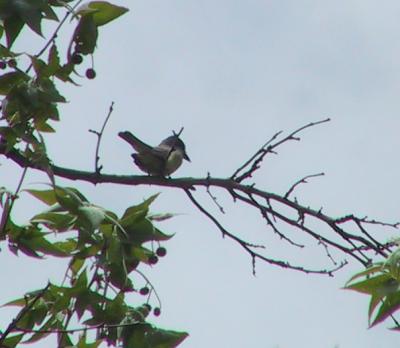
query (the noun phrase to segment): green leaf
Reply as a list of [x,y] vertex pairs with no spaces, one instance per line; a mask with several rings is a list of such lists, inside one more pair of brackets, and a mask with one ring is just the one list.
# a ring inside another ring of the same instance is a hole
[[2,343],[3,347],[8,348],[12,348],[17,347],[17,346],[22,339],[24,335],[25,334],[16,334],[18,335],[11,336],[7,336],[5,340]]
[[170,219],[175,216],[177,216],[177,214],[168,213],[164,213],[162,214],[153,214],[148,216],[148,219],[152,221],[156,221],[159,222],[164,221]]
[[377,295],[372,295],[370,300],[368,312],[369,321],[371,320],[373,313],[376,308],[381,302],[384,297],[385,296]]
[[[17,56],[17,54],[13,52],[8,48],[1,44],[0,45],[0,57],[3,58],[13,58]],[[4,28],[0,27],[1,37],[3,33],[3,29]]]
[[35,190],[29,189],[31,190],[24,190],[27,192],[44,203],[48,205],[53,205],[58,202],[57,201],[56,195],[54,191],[55,190]]
[[384,263],[382,262],[378,263],[376,263],[376,264],[354,275],[347,281],[346,286],[354,280],[358,278],[370,275],[377,272],[382,272]]
[[83,205],[84,201],[81,196],[76,189],[66,188],[64,188],[57,186],[54,191],[58,202],[61,206],[71,212],[76,213],[78,212],[79,208]]
[[121,322],[125,316],[126,313],[128,308],[124,301],[124,294],[121,292],[111,301],[107,303],[105,310],[105,318],[107,323],[110,324],[116,324]]
[[70,262],[69,264],[69,268],[72,272],[74,276],[78,273],[83,266],[85,262],[85,259],[83,258],[73,257]]
[[143,214],[147,215],[148,210],[150,206],[159,195],[159,193],[154,195],[153,195],[140,204],[127,208],[122,217],[122,219],[129,218],[133,216],[139,215],[143,215]]
[[118,262],[120,263],[112,263],[108,265],[109,276],[110,278],[110,282],[119,289],[126,291],[133,289],[133,285],[131,280],[128,277],[127,273],[126,268],[122,262]]
[[5,303],[7,304],[2,305],[2,307],[5,306],[17,306],[22,307],[26,305],[27,303],[27,299],[25,298],[18,298],[20,299],[13,300],[9,302]]
[[119,17],[129,11],[129,9],[124,7],[118,6],[105,1],[91,1],[78,9],[77,14],[82,16],[91,15],[93,16],[94,22],[97,26],[102,26]]
[[19,18],[15,16],[13,16],[13,17],[5,19],[4,22],[4,29],[6,33],[7,44],[8,48],[10,48],[18,36],[24,25],[24,22]]
[[85,205],[80,206],[77,213],[79,217],[78,224],[90,231],[96,231],[105,218],[106,214],[104,209],[100,207],[93,205],[87,204],[83,204]]
[[56,14],[51,7],[52,6],[46,5],[43,7],[43,11],[45,15],[45,18],[51,20],[59,21],[57,16]]
[[39,86],[41,94],[41,98],[44,102],[51,103],[66,102],[66,100],[58,91],[53,81],[52,81],[48,78],[44,78],[39,80]]
[[65,64],[58,69],[55,75],[58,79],[64,82],[70,82],[78,86],[70,77],[70,75],[74,70],[74,64],[71,62],[69,62]]
[[36,122],[35,121],[34,126],[35,130],[36,130],[43,133],[54,133],[55,131],[55,129],[46,122],[44,120],[40,120],[42,121]]
[[[51,332],[49,331],[47,332],[37,332],[32,335],[28,340],[26,340],[23,342],[24,344],[37,342],[38,341],[48,336]],[[39,329],[41,331],[46,331],[52,328],[56,320],[54,317],[50,317]]]
[[76,220],[76,217],[68,213],[62,212],[53,212],[49,212],[41,213],[34,216],[30,221],[33,223],[42,224],[46,226],[46,227],[50,229],[58,232],[62,232],[70,230]]
[[385,295],[394,291],[398,288],[398,283],[392,278],[390,274],[381,274],[353,284],[346,286],[346,289],[355,290],[355,291],[372,295],[381,295],[385,296]]
[[388,269],[392,277],[396,279],[396,280],[400,280],[400,249],[398,249],[392,253],[389,257],[385,263],[385,268]]
[[177,346],[185,340],[188,335],[186,332],[180,332],[169,330],[158,329],[154,329],[152,333],[148,336],[148,342],[150,342],[150,346],[156,348],[172,348]]
[[66,257],[70,255],[62,249],[57,246],[57,245],[50,242],[46,239],[42,237],[36,237],[38,238],[33,238],[28,241],[25,242],[25,245],[29,246],[30,248],[36,252],[40,252],[44,254],[49,255],[61,257]]
[[18,71],[14,71],[16,72],[11,72],[4,74],[0,76],[0,95],[7,95],[13,87],[19,84],[20,82],[29,80],[29,78],[25,73]]
[[93,53],[95,49],[98,35],[98,30],[93,18],[91,15],[86,15],[81,18],[78,25],[75,30],[73,37],[76,45],[76,51],[85,55]]
[[35,32],[42,37],[41,26],[42,15],[41,10],[41,3],[38,8],[35,3],[42,2],[35,0],[20,0],[14,2],[18,4],[22,4],[19,9],[19,15],[22,20]]
[[87,268],[83,269],[77,280],[74,285],[74,289],[75,289],[79,292],[87,288],[88,282],[86,269]]
[[57,47],[54,43],[50,49],[48,59],[48,64],[45,71],[47,76],[52,76],[61,68],[59,55],[58,52]]
[[386,319],[396,311],[400,308],[400,292],[396,292],[387,296],[380,307],[376,316],[374,320],[371,324],[370,327],[372,327],[380,323]]
[[124,333],[122,337],[123,343],[124,348],[146,348],[150,347],[155,348],[171,348],[176,347],[185,340],[188,335],[186,332],[180,332],[168,330],[158,329],[154,327],[149,324],[137,324],[139,325],[130,326],[128,330],[124,330]]

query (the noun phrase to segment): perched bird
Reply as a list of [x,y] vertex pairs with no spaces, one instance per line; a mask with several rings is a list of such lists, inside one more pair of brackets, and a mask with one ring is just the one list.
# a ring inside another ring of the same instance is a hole
[[135,163],[142,171],[154,176],[162,176],[164,177],[169,176],[180,167],[184,159],[190,162],[190,159],[186,153],[185,145],[178,135],[176,134],[165,139],[157,146],[153,147],[143,142],[128,131],[118,133],[118,135],[132,146],[136,152],[132,154],[133,159]]

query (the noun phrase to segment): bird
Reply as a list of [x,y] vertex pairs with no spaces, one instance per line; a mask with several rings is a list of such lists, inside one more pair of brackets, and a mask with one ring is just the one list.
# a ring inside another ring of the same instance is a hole
[[136,165],[144,172],[152,176],[157,176],[168,177],[180,167],[184,159],[190,162],[192,162],[186,152],[186,148],[184,142],[179,138],[179,134],[175,134],[166,138],[157,146],[153,147],[145,143],[128,131],[123,131],[118,133],[119,137],[121,138],[131,145],[136,152],[131,155]]

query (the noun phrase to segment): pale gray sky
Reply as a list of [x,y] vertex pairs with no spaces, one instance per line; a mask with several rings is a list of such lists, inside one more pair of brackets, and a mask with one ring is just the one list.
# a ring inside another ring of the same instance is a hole
[[[304,132],[302,142],[284,146],[277,157],[267,160],[255,178],[260,187],[273,192],[283,193],[296,180],[305,175],[324,171],[326,175],[301,188],[296,195],[300,201],[333,215],[343,215],[351,212],[390,221],[399,220],[399,164],[400,29],[399,25],[400,5],[397,1],[218,1],[115,1],[132,10],[120,19],[102,28],[94,63],[98,77],[92,81],[82,80],[81,88],[62,88],[70,103],[62,107],[62,122],[56,125],[58,133],[48,137],[49,151],[56,164],[88,170],[93,169],[95,138],[86,129],[100,129],[111,101],[115,101],[115,108],[102,145],[101,161],[105,172],[119,174],[139,173],[131,162],[129,149],[117,136],[118,131],[128,129],[150,143],[157,143],[174,129],[185,127],[183,135],[192,164],[185,163],[175,176],[204,177],[208,172],[216,176],[227,176],[274,133],[279,130],[291,131],[309,122],[331,117],[333,122]],[[183,214],[159,227],[177,234],[167,245],[168,256],[148,273],[163,301],[163,314],[151,322],[166,328],[189,331],[190,337],[182,344],[183,348],[219,347],[312,348],[353,348],[398,347],[400,336],[386,329],[391,323],[367,330],[367,297],[340,289],[352,273],[360,269],[360,265],[352,264],[334,277],[308,276],[258,263],[256,278],[251,275],[251,261],[238,246],[222,238],[216,228],[193,208],[181,192],[154,187],[117,187],[110,185],[93,186],[77,184],[93,202],[119,212],[125,207],[157,192],[162,192],[153,209],[160,212],[179,212]],[[56,282],[62,277],[62,261],[34,262],[23,256],[18,258],[6,254],[1,252],[2,276],[7,282],[0,292],[2,301],[21,295],[27,287],[40,288],[49,277]],[[318,267],[329,264],[323,254],[313,249],[298,252],[286,244],[278,243],[256,214],[227,205],[229,214],[221,219],[233,230],[266,242],[271,254]],[[12,184],[17,169],[3,163],[0,178],[3,184]],[[20,220],[31,216],[30,206],[17,206]],[[45,179],[34,172],[26,182],[32,184]],[[0,326],[9,320],[9,310],[1,310]],[[388,233],[381,238],[389,238],[394,234]]]

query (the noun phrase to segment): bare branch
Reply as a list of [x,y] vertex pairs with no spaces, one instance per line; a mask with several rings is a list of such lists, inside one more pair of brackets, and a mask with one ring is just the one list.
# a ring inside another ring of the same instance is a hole
[[333,269],[327,270],[328,269],[315,270],[309,269],[299,266],[292,265],[286,261],[272,259],[264,256],[251,249],[255,247],[259,248],[263,246],[249,244],[249,243],[239,238],[233,234],[229,232],[221,225],[217,219],[204,208],[200,205],[188,189],[185,189],[185,192],[194,205],[206,216],[215,224],[222,233],[223,237],[227,236],[238,243],[252,258],[252,266],[254,276],[255,274],[255,260],[259,259],[273,265],[288,269],[299,271],[309,274],[325,274],[331,276],[335,272],[345,266],[348,263],[345,261],[337,267]]
[[307,179],[309,179],[315,177],[324,176],[325,174],[321,172],[321,173],[314,174],[308,175],[302,178],[293,184],[289,189],[284,196],[286,198],[288,198],[293,191],[294,191],[297,186],[303,183],[308,183]]
[[[218,203],[217,197],[212,194],[210,190],[210,189],[209,185],[206,189],[207,193],[218,208],[222,214],[225,214],[224,208]],[[208,173],[207,175],[208,179],[210,177],[210,173]]]
[[95,172],[99,174],[103,166],[99,164],[100,157],[99,156],[99,152],[101,140],[106,126],[108,122],[113,111],[114,103],[115,102],[111,102],[108,113],[104,121],[101,129],[100,132],[94,131],[96,130],[89,129],[89,131],[97,136],[96,150],[95,153]]
[[[301,139],[295,136],[305,129],[324,123],[331,121],[329,118],[323,120],[310,123],[297,129],[282,139],[274,143],[272,142],[283,132],[281,131],[277,133],[267,142],[248,160],[241,166],[232,174],[231,179],[232,179],[239,183],[246,179],[251,177],[256,170],[259,169],[260,165],[264,158],[267,154],[276,153],[275,149],[279,146],[286,142],[293,140],[299,141]],[[242,171],[245,171],[240,175],[238,174]]]

